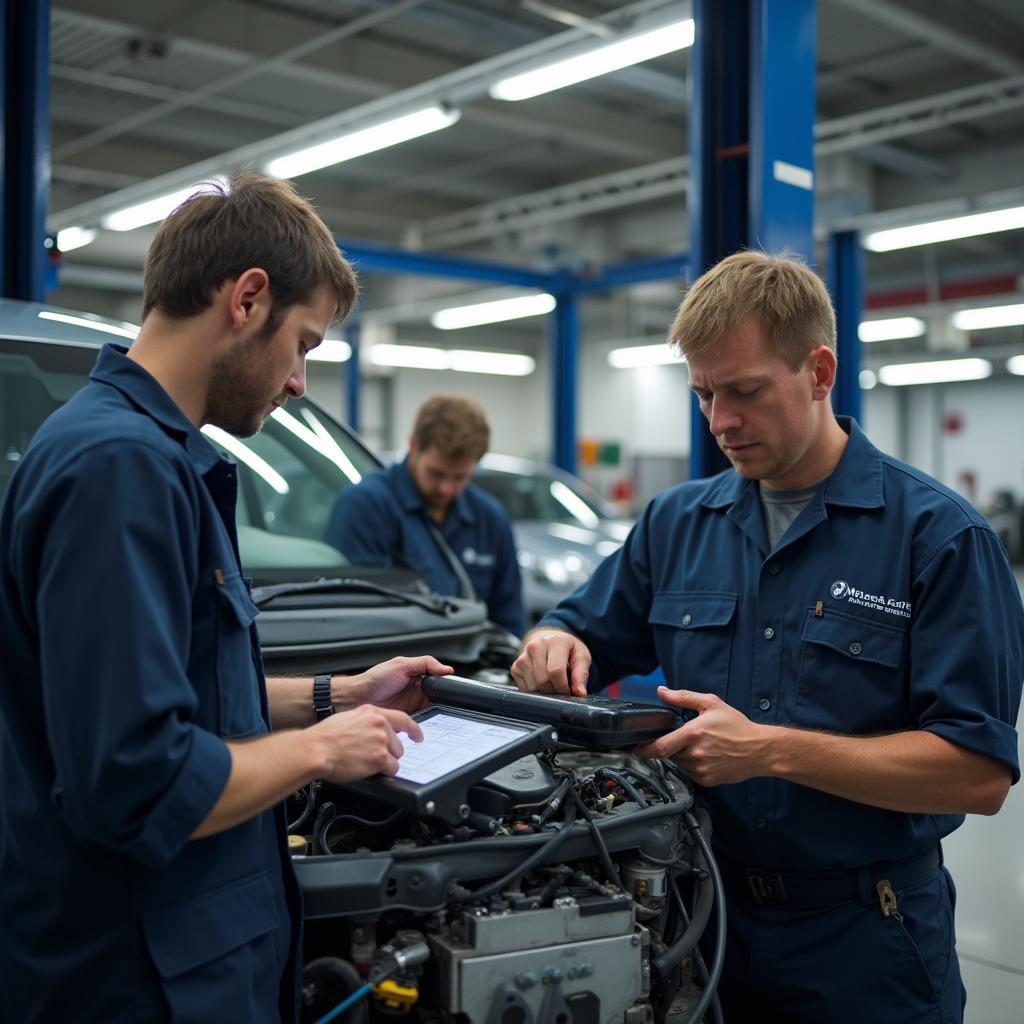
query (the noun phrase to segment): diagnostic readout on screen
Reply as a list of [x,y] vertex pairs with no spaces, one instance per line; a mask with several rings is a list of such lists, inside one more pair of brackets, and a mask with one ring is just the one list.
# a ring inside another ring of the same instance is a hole
[[527,729],[442,713],[420,721],[424,738],[419,744],[404,738],[404,751],[395,778],[418,784],[430,783],[458,769],[507,746],[528,733]]

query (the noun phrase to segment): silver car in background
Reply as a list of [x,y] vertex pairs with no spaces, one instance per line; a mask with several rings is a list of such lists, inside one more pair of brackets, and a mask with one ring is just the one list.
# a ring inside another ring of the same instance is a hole
[[484,456],[473,477],[473,483],[493,496],[504,506],[512,521],[523,581],[524,605],[528,616],[533,622],[589,578],[599,562],[620,547],[632,526],[632,520],[621,518],[614,506],[604,500],[584,481],[552,465],[510,456],[490,453]]

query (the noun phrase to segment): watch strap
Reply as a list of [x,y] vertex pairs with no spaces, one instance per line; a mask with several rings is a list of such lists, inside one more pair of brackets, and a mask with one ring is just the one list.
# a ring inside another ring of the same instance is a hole
[[322,721],[327,717],[333,714],[335,710],[331,698],[331,690],[332,674],[319,674],[313,677],[313,710],[316,721]]

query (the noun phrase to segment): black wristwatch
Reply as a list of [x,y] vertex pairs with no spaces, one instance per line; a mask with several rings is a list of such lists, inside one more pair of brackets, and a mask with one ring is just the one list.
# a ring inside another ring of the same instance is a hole
[[331,698],[331,690],[332,674],[319,674],[313,677],[313,711],[317,722],[322,721],[327,717],[334,713],[334,707]]

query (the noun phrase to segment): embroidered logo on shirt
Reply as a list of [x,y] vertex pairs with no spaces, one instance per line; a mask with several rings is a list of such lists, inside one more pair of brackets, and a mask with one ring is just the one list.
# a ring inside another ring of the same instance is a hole
[[495,556],[491,554],[478,553],[473,547],[468,547],[463,550],[462,557],[463,563],[467,565],[475,565],[483,567],[493,566],[495,562]]
[[908,601],[899,600],[883,595],[870,593],[854,587],[844,580],[836,580],[830,587],[831,596],[837,600],[845,599],[847,603],[869,608],[889,614],[904,618],[911,618],[912,612],[912,604]]

